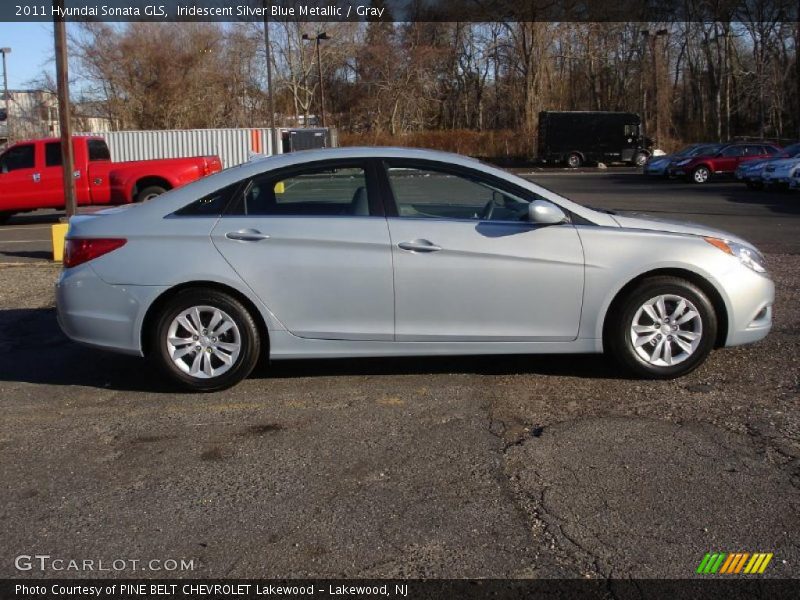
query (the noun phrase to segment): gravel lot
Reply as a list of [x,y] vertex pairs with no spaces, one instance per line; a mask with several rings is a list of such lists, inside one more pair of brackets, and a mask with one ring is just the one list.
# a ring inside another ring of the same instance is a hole
[[[0,520],[3,524],[0,577],[21,576],[13,565],[15,555],[41,553],[66,558],[193,559],[193,572],[136,572],[135,576],[308,577],[690,577],[706,551],[776,553],[766,576],[797,577],[800,560],[800,387],[798,362],[800,255],[771,254],[767,257],[777,285],[776,326],[767,340],[753,346],[716,351],[705,365],[684,379],[667,382],[624,380],[600,356],[308,361],[279,363],[226,393],[199,396],[170,393],[144,361],[87,350],[64,339],[55,322],[52,287],[58,269],[45,263],[0,267]],[[21,574],[49,577],[66,574],[47,571]]]

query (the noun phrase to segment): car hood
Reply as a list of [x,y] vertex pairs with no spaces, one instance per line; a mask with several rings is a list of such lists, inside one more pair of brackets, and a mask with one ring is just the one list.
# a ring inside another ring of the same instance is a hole
[[768,165],[778,167],[790,167],[800,163],[800,161],[796,158],[786,158],[784,159],[774,159],[769,161]]
[[612,215],[621,228],[644,230],[698,236],[719,238],[751,246],[752,244],[735,235],[725,231],[689,222],[678,221],[653,217],[649,215],[638,213],[632,213],[622,214],[616,213]]

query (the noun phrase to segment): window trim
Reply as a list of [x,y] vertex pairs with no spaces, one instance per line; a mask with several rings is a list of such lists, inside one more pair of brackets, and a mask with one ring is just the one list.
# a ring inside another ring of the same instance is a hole
[[[335,218],[385,218],[384,204],[382,200],[375,161],[367,157],[352,158],[325,159],[300,163],[266,171],[244,178],[240,181],[241,187],[237,192],[235,197],[227,206],[221,218]],[[348,168],[363,169],[367,191],[370,215],[272,215],[267,214],[257,215],[247,215],[242,212],[233,212],[240,204],[254,180],[265,176],[276,182],[295,176],[306,174],[310,171],[317,170],[334,169],[337,168]]]
[[[512,195],[519,196],[529,202],[539,199],[553,202],[541,196],[533,197],[534,192],[499,177],[471,168],[435,160],[425,159],[394,157],[387,157],[376,160],[380,163],[381,184],[387,217],[431,221],[459,222],[506,225],[511,224],[527,226],[531,228],[541,227],[541,224],[517,220],[500,220],[470,219],[446,217],[438,218],[400,216],[397,206],[397,201],[392,190],[388,170],[393,167],[392,163],[401,163],[403,168],[408,168],[441,172],[445,174],[474,180],[489,186],[497,188]],[[554,202],[567,216],[567,224],[572,225],[573,215],[571,211]]]

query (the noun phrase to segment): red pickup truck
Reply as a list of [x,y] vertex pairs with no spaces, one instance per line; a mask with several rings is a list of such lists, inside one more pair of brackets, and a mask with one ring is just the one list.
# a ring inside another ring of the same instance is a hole
[[[109,149],[103,138],[75,136],[73,140],[76,197],[78,205],[122,204],[147,200],[170,189],[181,186],[223,169],[219,157],[211,156],[115,163],[111,161]],[[0,223],[6,222],[14,213],[30,211],[42,208],[63,208],[65,204],[60,139],[49,138],[16,143],[0,154]]]

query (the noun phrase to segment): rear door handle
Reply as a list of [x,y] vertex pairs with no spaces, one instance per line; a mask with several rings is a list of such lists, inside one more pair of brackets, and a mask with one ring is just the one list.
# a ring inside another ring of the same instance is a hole
[[417,240],[402,242],[398,244],[398,248],[409,251],[425,253],[441,251],[442,248],[425,239],[417,239]]
[[271,237],[255,229],[242,229],[244,230],[235,231],[226,233],[226,238],[239,241],[260,241],[269,239]]

